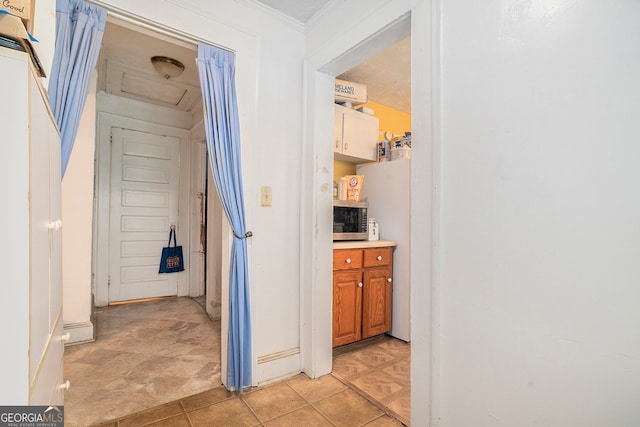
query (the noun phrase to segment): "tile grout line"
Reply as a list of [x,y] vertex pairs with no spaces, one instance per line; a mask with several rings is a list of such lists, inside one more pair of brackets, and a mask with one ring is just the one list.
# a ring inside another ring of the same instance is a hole
[[192,420],[190,419],[189,415],[184,406],[183,401],[185,399],[182,399],[178,402],[181,408],[183,413],[186,417],[187,421],[188,422],[190,427],[195,427],[193,424]]
[[248,403],[244,398],[244,394],[240,394],[237,398],[243,403],[256,418],[260,424],[260,426],[264,426],[264,422],[263,421]]
[[[355,382],[361,379],[366,378],[377,371],[385,369],[406,361],[410,363],[410,356],[401,356],[388,361],[374,367],[370,367],[358,373],[344,376],[338,373],[333,372],[332,374],[344,382],[351,387],[360,390],[364,393],[369,394],[363,389],[357,386]],[[410,384],[405,386],[405,382],[389,374],[389,381],[401,386],[401,390],[391,393],[383,398],[377,399],[370,395],[371,398],[379,402],[386,407],[388,402],[401,395],[408,390],[410,390]]]
[[361,394],[355,387],[336,375],[332,371],[329,375],[335,378],[345,386],[345,389],[332,393],[328,395],[321,399],[319,399],[312,403],[309,404],[331,423],[335,426],[339,426],[328,418],[321,409],[316,407],[315,404],[320,402],[328,398],[344,392],[346,390],[350,390],[354,392],[362,397],[374,406],[381,411],[381,414],[365,422],[362,426],[386,415],[391,417],[395,420],[399,421],[396,417],[390,414],[387,410],[380,407],[379,402],[366,397]]
[[349,389],[353,391],[357,394],[362,397],[381,411],[382,413],[380,416],[372,420],[366,422],[370,422],[385,415],[386,415],[399,422],[404,425],[405,425],[401,419],[402,417],[394,411],[393,411],[388,407],[380,401],[375,399],[371,396],[366,393],[335,374],[329,374],[333,376],[341,382]]
[[[335,423],[324,414],[319,408],[315,407],[313,403],[302,395],[286,381],[285,382],[289,388],[290,388],[308,404],[306,405],[310,407],[314,410],[318,412],[321,416],[335,427],[337,424]],[[328,395],[323,398],[319,399],[315,401],[316,403],[333,396],[339,393],[345,391],[343,390],[336,392]]]
[[[326,398],[319,399],[310,405],[324,417],[334,426],[339,426],[335,423],[325,415],[323,411],[315,406],[315,403],[318,403],[328,398],[338,394],[349,390],[354,391],[351,386],[341,381],[346,388],[340,391],[331,394],[325,397]],[[385,416],[386,412],[381,410],[382,413],[376,417],[372,418],[359,426],[363,426],[381,417]],[[373,406],[379,409],[378,405],[374,403]],[[367,400],[371,403],[372,403],[368,398]],[[356,394],[360,394],[357,391]],[[329,374],[332,375],[334,374]]]
[[363,364],[367,368],[360,372],[348,376],[349,378],[353,377],[355,378],[369,373],[372,371],[380,370],[381,369],[386,368],[400,362],[407,360],[410,362],[410,356],[405,356],[395,357],[394,355],[393,359],[374,366],[371,366],[364,363]]

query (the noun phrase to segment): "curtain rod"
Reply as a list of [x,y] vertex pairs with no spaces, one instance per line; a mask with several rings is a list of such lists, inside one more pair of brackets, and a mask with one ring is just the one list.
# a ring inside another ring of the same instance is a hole
[[200,42],[217,47],[230,52],[235,53],[233,49],[217,44],[213,42],[195,37],[183,31],[170,27],[165,24],[161,24],[109,4],[105,4],[102,0],[84,0],[107,10],[107,15],[125,22],[145,29],[186,43],[195,47]]

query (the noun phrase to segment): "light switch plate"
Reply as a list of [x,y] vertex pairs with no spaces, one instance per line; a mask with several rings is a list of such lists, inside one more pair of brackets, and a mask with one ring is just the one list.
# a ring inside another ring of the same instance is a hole
[[270,186],[262,186],[261,189],[261,206],[272,206],[272,191]]

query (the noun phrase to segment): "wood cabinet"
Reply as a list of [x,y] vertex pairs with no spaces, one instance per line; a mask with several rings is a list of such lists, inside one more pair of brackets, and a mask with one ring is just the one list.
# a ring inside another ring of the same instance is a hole
[[25,53],[0,47],[1,91],[0,113],[3,119],[3,153],[6,159],[0,173],[3,184],[3,214],[4,226],[0,257],[5,267],[3,297],[0,303],[0,311],[5,329],[3,357],[4,363],[3,380],[6,385],[0,392],[0,401],[7,405],[63,405],[62,368],[64,345],[62,334],[63,321],[62,316],[61,230],[61,159],[60,136],[49,108],[47,97]]
[[339,105],[335,105],[334,122],[334,153],[335,159],[355,163],[362,163],[366,162],[377,161],[377,145],[379,130],[379,121],[376,117],[348,108]]
[[334,250],[333,257],[333,347],[342,345],[387,332],[391,330],[392,284],[392,247],[382,247],[378,248],[340,249]]

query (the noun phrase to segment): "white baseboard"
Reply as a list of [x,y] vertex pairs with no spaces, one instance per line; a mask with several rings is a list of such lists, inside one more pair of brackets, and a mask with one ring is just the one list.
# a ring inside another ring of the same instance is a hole
[[91,321],[86,321],[88,322],[83,322],[67,324],[64,324],[64,332],[70,334],[70,340],[64,345],[67,346],[88,342],[95,341],[94,326]]
[[298,347],[263,356],[258,357],[257,369],[256,369],[254,382],[258,385],[265,385],[281,379],[295,375],[301,372],[301,360],[299,348]]

